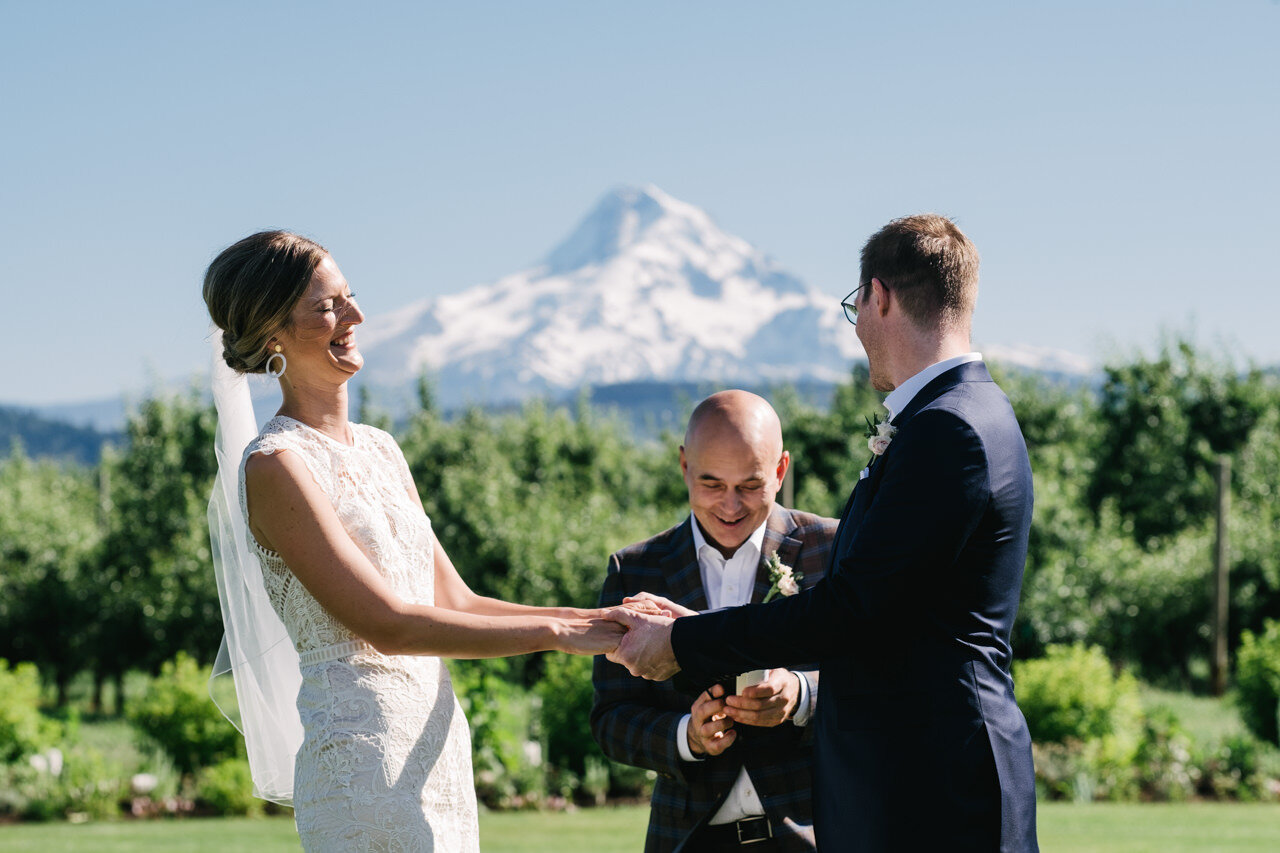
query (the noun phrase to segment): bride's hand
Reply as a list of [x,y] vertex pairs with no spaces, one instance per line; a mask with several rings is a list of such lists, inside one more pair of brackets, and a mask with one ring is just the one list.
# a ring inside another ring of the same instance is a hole
[[569,654],[595,655],[613,652],[626,631],[625,627],[615,622],[602,618],[592,618],[563,620],[559,633],[559,649]]
[[691,609],[675,603],[666,598],[646,592],[642,592],[634,596],[630,596],[623,599],[623,606],[648,614],[665,616],[669,618],[679,618],[685,616],[697,615],[697,611]]

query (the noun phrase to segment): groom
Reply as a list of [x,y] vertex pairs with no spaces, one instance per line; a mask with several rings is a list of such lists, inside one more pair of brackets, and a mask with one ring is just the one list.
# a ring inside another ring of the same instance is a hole
[[819,849],[833,851],[1037,851],[1031,742],[1010,679],[1010,630],[1016,614],[1031,518],[1032,484],[1026,449],[1012,408],[969,343],[978,276],[978,251],[952,221],[934,214],[895,219],[870,238],[862,252],[860,284],[843,304],[867,355],[873,386],[886,392],[891,425],[879,427],[869,442],[873,454],[844,510],[828,575],[814,588],[780,601],[674,620],[621,610],[615,617],[632,628],[611,658],[646,678],[665,679],[680,670],[704,677],[775,665],[783,660],[818,658],[824,675],[816,718],[815,821]]

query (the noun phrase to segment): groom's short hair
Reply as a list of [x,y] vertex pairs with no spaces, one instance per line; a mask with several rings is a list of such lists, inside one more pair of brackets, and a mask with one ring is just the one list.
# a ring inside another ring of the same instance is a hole
[[869,238],[861,253],[860,285],[867,286],[876,277],[901,303],[904,313],[918,325],[968,329],[976,301],[978,286],[979,257],[975,246],[949,218],[929,213],[895,219]]

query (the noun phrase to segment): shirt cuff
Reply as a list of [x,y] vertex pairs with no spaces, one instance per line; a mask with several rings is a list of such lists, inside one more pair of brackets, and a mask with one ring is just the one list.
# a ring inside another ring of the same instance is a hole
[[692,753],[688,745],[687,729],[691,721],[691,714],[685,714],[679,722],[676,735],[677,739],[677,746],[681,759],[688,762],[699,762],[705,760],[705,758],[696,756]]
[[814,709],[808,680],[803,673],[793,671],[792,674],[796,676],[799,682],[800,690],[795,712],[792,717],[793,724],[797,726],[805,726],[811,721]]

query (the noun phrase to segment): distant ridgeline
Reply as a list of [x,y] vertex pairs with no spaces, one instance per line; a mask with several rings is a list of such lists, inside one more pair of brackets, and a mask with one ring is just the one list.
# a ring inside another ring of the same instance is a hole
[[7,457],[17,442],[27,456],[34,458],[61,458],[89,465],[96,464],[100,459],[103,443],[120,443],[121,433],[106,433],[93,429],[50,419],[30,410],[16,407],[0,406],[0,458]]

